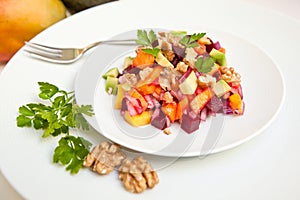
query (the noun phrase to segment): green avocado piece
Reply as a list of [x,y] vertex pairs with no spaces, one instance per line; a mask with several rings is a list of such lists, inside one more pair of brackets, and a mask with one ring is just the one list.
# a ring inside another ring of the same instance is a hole
[[116,77],[114,78],[118,77],[119,73],[119,72],[118,68],[114,67],[116,68],[112,68],[107,71],[102,77],[102,78],[107,79],[109,77]]
[[118,78],[109,76],[108,75],[105,86],[105,91],[109,94],[111,94],[116,95],[117,93]]
[[231,87],[222,79],[218,81],[213,88],[214,93],[219,97],[223,96],[223,95],[231,90]]
[[209,54],[210,56],[216,60],[216,62],[222,66],[226,66],[227,64],[226,58],[225,54],[213,48]]

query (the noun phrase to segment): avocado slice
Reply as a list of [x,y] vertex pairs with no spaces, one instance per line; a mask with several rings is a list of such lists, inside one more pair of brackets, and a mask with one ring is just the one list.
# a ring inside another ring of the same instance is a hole
[[226,66],[227,64],[226,58],[225,54],[213,48],[209,54],[210,56],[216,60],[216,62],[222,66]]
[[106,81],[108,77],[114,77],[114,78],[118,77],[119,73],[119,72],[118,68],[114,67],[116,68],[112,68],[107,71],[102,77],[102,79],[103,77]]
[[118,82],[118,78],[109,76],[108,75],[105,86],[105,91],[109,94],[117,95],[115,94],[117,94]]
[[213,88],[214,93],[219,97],[223,96],[226,93],[231,90],[231,87],[222,79],[218,81]]
[[183,94],[194,94],[194,93],[197,88],[197,78],[193,70],[188,76],[179,86],[180,89]]

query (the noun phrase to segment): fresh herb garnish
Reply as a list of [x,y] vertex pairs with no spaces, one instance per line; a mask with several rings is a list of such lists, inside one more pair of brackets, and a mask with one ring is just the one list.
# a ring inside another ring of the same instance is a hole
[[159,48],[154,46],[154,42],[156,41],[157,37],[153,30],[150,30],[148,34],[146,30],[138,30],[137,35],[138,39],[136,41],[137,44],[148,47],[141,50],[144,52],[153,55],[155,58],[160,51],[160,49]]
[[40,92],[38,96],[43,100],[48,101],[48,104],[38,103],[31,103],[24,105],[19,108],[19,115],[16,119],[18,127],[32,127],[38,130],[43,130],[43,134],[42,137],[55,136],[66,134],[59,142],[59,146],[55,150],[53,158],[53,162],[59,162],[64,165],[68,165],[66,169],[73,173],[77,173],[81,167],[84,159],[89,151],[90,143],[82,138],[70,136],[70,128],[80,128],[83,130],[89,130],[89,125],[83,115],[91,116],[94,114],[91,105],[83,105],[79,106],[75,102],[74,92],[68,92],[61,90],[55,85],[45,82],[38,82]]
[[82,166],[85,159],[89,152],[89,150],[92,144],[86,140],[81,137],[77,137],[71,136],[69,135],[64,137],[59,140],[59,146],[57,146],[54,152],[53,158],[53,162],[56,163],[60,163],[63,165],[67,165],[66,170],[69,170],[71,174],[75,174],[79,171]]
[[199,46],[199,43],[198,45],[197,40],[203,37],[203,35],[204,37],[206,33],[195,33],[192,35],[186,35],[180,40],[180,44],[184,45],[187,48],[191,48]]
[[152,49],[148,48],[142,49],[143,52],[153,55],[154,57],[158,57],[157,56],[160,51],[160,49],[156,47]]
[[47,105],[40,103],[31,103],[24,105],[19,108],[19,115],[17,118],[17,126],[20,127],[32,127],[32,126],[36,129],[44,129],[43,137],[54,136],[60,135],[62,133],[69,134],[69,128],[82,127],[87,130],[88,125],[87,121],[79,115],[85,114],[89,116],[93,115],[93,111],[91,106],[80,106],[75,104],[74,93],[72,92],[67,92],[63,90],[59,90],[59,88],[52,84],[44,82],[38,82],[40,89],[39,97],[44,100],[48,100],[51,105]]
[[138,30],[137,34],[137,38],[138,38],[136,41],[137,44],[150,47],[154,47],[153,45],[154,41],[158,38],[157,37],[153,30],[150,30],[148,34],[146,30]]
[[212,57],[208,56],[209,57],[205,58],[202,56],[200,56],[195,63],[195,67],[198,71],[203,73],[207,73],[211,71],[213,66],[214,66],[215,61]]

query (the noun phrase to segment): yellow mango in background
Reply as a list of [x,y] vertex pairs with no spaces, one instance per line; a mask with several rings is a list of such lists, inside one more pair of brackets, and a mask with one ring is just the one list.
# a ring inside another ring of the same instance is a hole
[[59,0],[0,0],[0,62],[6,62],[24,45],[24,41],[28,41],[40,32],[55,23],[65,18],[66,16],[66,9],[63,3]]

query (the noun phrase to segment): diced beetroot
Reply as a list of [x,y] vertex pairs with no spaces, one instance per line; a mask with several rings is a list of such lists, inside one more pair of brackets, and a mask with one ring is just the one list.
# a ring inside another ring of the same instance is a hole
[[215,95],[214,95],[207,104],[206,106],[212,111],[216,113],[221,110],[222,106],[223,108],[223,104],[222,100]]
[[131,65],[132,66],[130,66],[125,69],[124,68],[123,74],[129,73],[132,74],[138,75],[140,70],[142,70],[140,68],[136,67],[135,67]]
[[212,76],[216,78],[216,81],[219,81],[221,78],[221,74],[219,70],[216,70],[216,72],[214,72]]
[[175,54],[176,55],[182,60],[185,56],[185,48],[183,48],[179,46],[172,45],[172,50]]
[[138,114],[136,110],[132,104],[127,100],[126,102],[127,108],[127,110],[131,116],[134,116]]
[[121,111],[123,112],[128,110],[127,105],[127,101],[129,101],[125,98],[123,98],[122,101]]
[[148,108],[150,109],[154,108],[154,106],[153,97],[150,95],[145,95],[144,98],[148,104]]
[[200,121],[201,121],[199,116],[198,118],[198,116],[194,118],[192,117],[188,114],[183,114],[182,117],[181,127],[185,132],[190,133],[191,133],[199,129]]
[[200,119],[201,121],[205,121],[207,117],[207,112],[208,114],[207,110],[209,110],[205,107],[201,110],[200,115]]
[[232,109],[229,104],[229,100],[225,100],[223,103],[223,110],[222,110],[224,114],[229,115],[234,114],[234,111]]
[[154,111],[154,112],[152,116],[151,123],[151,125],[161,130],[163,130],[168,127],[170,126],[170,121],[166,115],[158,108]]
[[218,41],[214,43],[210,38],[208,39],[212,42],[210,43],[212,44],[206,45],[206,50],[209,54],[210,52],[214,47],[217,51],[218,50],[221,48],[220,42],[219,44],[219,41]]
[[152,101],[153,99],[154,107],[157,108],[161,107],[161,105],[159,101],[157,99],[153,98]]

